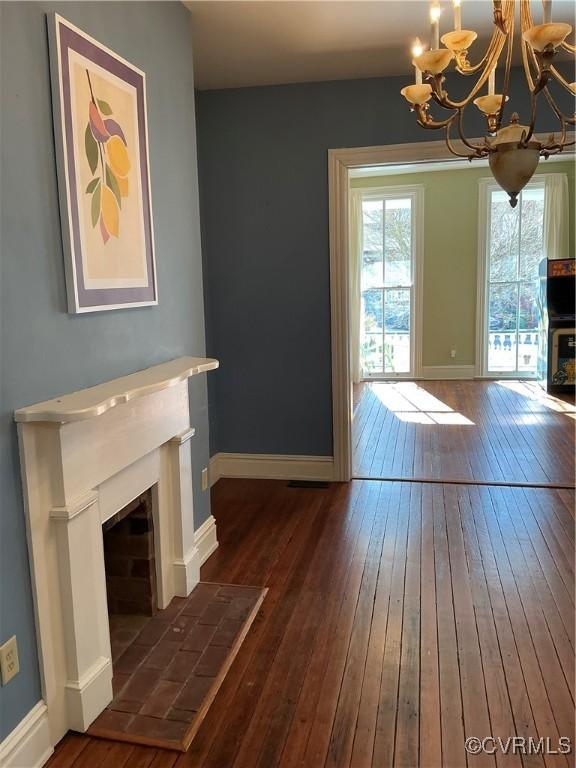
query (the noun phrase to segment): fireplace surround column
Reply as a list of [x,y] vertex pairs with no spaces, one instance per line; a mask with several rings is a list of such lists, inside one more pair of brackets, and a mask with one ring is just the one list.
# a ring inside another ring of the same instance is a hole
[[112,697],[112,669],[105,580],[102,576],[104,565],[101,525],[97,493],[92,492],[70,505],[52,508],[50,516],[54,523],[58,555],[60,596],[64,621],[64,637],[66,652],[66,666],[67,680],[65,685],[66,707],[69,719],[69,728],[83,732],[101,711],[103,701],[109,702]]
[[193,499],[192,482],[191,439],[196,431],[192,428],[177,435],[170,440],[169,447],[171,455],[172,481],[174,498],[173,513],[174,573],[174,590],[176,595],[184,597],[188,595],[199,580],[199,574],[198,551],[194,541]]

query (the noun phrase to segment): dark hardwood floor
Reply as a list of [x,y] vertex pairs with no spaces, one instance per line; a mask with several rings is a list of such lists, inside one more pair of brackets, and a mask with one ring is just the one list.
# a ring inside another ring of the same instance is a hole
[[[60,742],[50,768],[189,768],[193,766],[283,768],[419,766],[569,766],[566,756],[465,755],[465,737],[524,735],[549,737],[554,746],[559,736],[574,735],[574,491],[566,490],[396,482],[356,481],[323,489],[288,488],[286,482],[222,480],[213,489],[213,512],[217,521],[220,546],[201,571],[204,580],[269,587],[267,598],[189,751],[183,754],[70,735]],[[551,450],[550,473],[555,454],[543,439],[539,462]],[[540,408],[525,413],[547,424],[547,416]],[[470,419],[478,418],[475,411],[465,410]]]
[[536,383],[513,381],[488,382],[476,381],[365,382],[356,387],[353,426],[353,465],[355,477],[403,479],[452,480],[475,483],[488,481],[512,483],[574,486],[574,434],[576,410],[573,402],[546,395]]

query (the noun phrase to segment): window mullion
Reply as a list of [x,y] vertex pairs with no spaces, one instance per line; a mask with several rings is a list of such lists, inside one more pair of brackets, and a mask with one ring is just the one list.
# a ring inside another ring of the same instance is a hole
[[519,332],[520,310],[520,265],[522,246],[522,226],[523,204],[523,193],[521,192],[519,200],[518,229],[518,241],[517,264],[517,283],[516,287],[517,293],[516,329],[515,368],[515,373],[519,373]]
[[385,213],[386,207],[386,201],[384,198],[382,201],[382,286],[382,366],[383,373],[386,373],[386,334],[385,325],[386,307],[385,303],[386,297],[385,291],[386,279],[386,219]]

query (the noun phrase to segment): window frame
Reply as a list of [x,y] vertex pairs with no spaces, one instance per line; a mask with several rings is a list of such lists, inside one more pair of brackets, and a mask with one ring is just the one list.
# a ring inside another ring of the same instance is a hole
[[[477,378],[498,379],[520,379],[533,380],[537,379],[537,371],[491,371],[488,367],[487,321],[489,314],[489,284],[490,270],[489,265],[490,253],[491,210],[490,201],[492,192],[503,190],[492,177],[486,177],[478,180],[479,187],[478,228],[478,269],[476,327],[476,370],[475,374]],[[537,175],[530,180],[524,189],[546,189],[545,176]],[[508,282],[514,282],[518,285],[528,281],[517,280]]]
[[[382,372],[370,374],[362,370],[362,381],[382,381],[404,379],[412,379],[421,377],[422,365],[422,287],[424,236],[424,207],[425,185],[389,185],[376,187],[356,187],[350,191],[360,196],[360,201],[383,201],[393,199],[411,199],[412,225],[411,237],[412,249],[412,278],[410,286],[384,286],[383,290],[398,288],[410,289],[410,371],[404,373]],[[363,227],[360,221],[362,238],[361,259],[363,256]]]

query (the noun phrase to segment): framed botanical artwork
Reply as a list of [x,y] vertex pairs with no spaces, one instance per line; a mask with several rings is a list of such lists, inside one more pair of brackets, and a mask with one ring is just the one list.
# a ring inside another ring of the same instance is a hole
[[76,313],[158,304],[148,153],[145,74],[55,13],[49,21],[52,90],[59,193],[69,312]]

